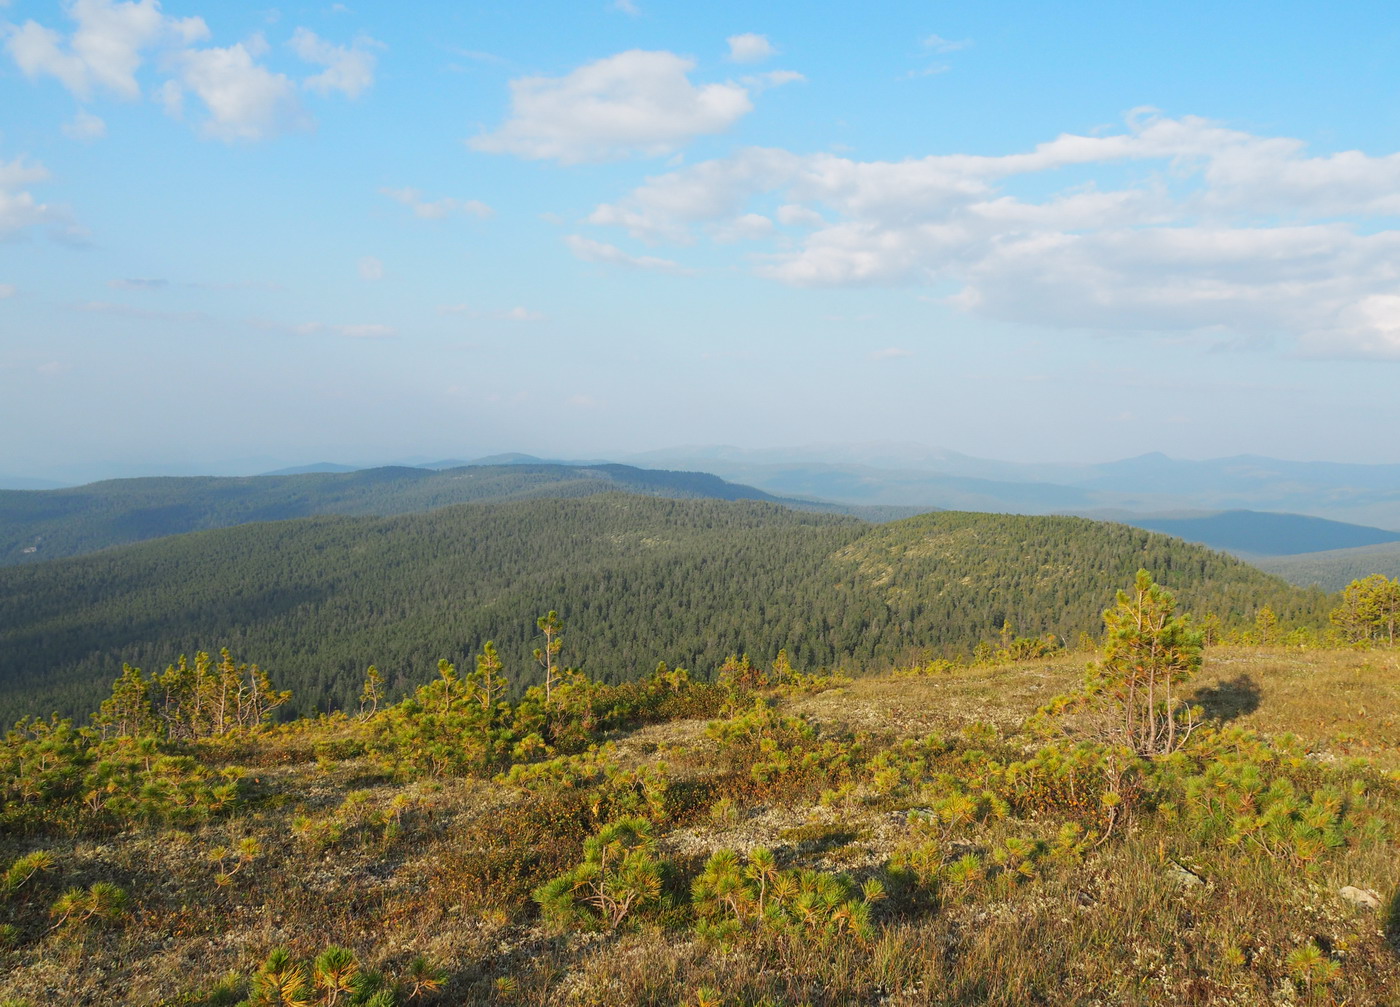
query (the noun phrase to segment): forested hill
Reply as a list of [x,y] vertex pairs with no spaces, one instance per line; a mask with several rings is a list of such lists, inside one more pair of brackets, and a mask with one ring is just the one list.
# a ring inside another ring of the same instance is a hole
[[764,661],[785,647],[798,668],[877,668],[941,652],[968,650],[1010,620],[1019,634],[1098,632],[1101,612],[1141,566],[1178,592],[1185,608],[1247,620],[1266,603],[1284,619],[1324,620],[1324,595],[1296,589],[1223,555],[1143,530],[1075,518],[939,513],[876,526],[845,517],[798,512],[762,502],[681,501],[611,494],[488,505],[465,505],[391,518],[322,517],[241,526],[168,538],[48,563],[0,569],[0,719],[55,710],[82,715],[106,695],[124,660],[157,672],[181,653],[230,647],[238,659],[260,663],[281,687],[295,689],[297,711],[354,704],[366,666],[375,662],[397,693],[432,677],[440,656],[464,664],[488,637],[496,641],[517,686],[539,675],[531,658],[537,614],[556,608],[567,623],[563,659],[608,682],[631,678],[665,660],[707,677],[728,654],[748,651]]
[[231,478],[207,477],[156,477],[105,481],[75,488],[40,491],[0,491],[0,565],[28,564],[170,535],[250,523],[329,514],[390,516],[472,501],[584,496],[615,491],[678,498],[779,500],[763,491],[732,483],[706,473],[657,470],[610,464],[584,466],[541,463],[466,466],[441,471],[404,467]]

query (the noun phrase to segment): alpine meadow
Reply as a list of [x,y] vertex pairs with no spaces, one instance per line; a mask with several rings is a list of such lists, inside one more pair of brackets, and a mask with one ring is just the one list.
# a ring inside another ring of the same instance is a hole
[[529,0],[250,6],[195,0],[0,0],[0,1007],[1396,1007],[1400,1002],[1400,441],[1400,154],[1393,4],[1027,3],[965,5]]

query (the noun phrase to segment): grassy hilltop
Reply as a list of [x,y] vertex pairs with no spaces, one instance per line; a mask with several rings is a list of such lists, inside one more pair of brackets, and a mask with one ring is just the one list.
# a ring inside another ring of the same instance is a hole
[[16,763],[9,763],[0,868],[13,863],[0,909],[7,926],[0,994],[28,1004],[271,1004],[300,973],[307,1003],[774,1005],[903,1004],[1391,1004],[1399,981],[1400,661],[1394,652],[1213,648],[1188,691],[1209,719],[1177,754],[1147,761],[1111,751],[1066,720],[1032,716],[1054,696],[1074,689],[1089,655],[971,667],[937,664],[855,681],[815,679],[786,668],[731,667],[722,688],[663,671],[642,685],[607,687],[572,681],[555,694],[554,752],[475,752],[476,768],[435,764],[428,716],[480,677],[424,688],[415,707],[213,738],[183,747],[187,762],[113,770],[154,757],[133,742],[107,742],[109,792],[93,800],[50,781],[47,801],[15,799]]

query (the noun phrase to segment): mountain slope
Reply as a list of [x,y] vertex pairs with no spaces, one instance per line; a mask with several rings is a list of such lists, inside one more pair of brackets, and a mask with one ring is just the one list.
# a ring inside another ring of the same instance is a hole
[[[679,498],[778,500],[764,491],[733,484],[707,473],[649,470],[611,464],[587,466],[543,463],[466,466],[444,471],[405,467],[389,467],[343,472],[308,472],[235,478],[209,477],[168,477],[115,480],[57,491],[0,491],[0,565],[32,563],[170,535],[249,523],[330,514],[384,516],[428,510],[460,502],[582,496],[615,491]],[[809,509],[831,509],[812,503]]]
[[877,526],[750,501],[672,500],[610,494],[582,498],[467,505],[393,518],[323,517],[234,527],[175,537],[42,564],[0,570],[0,719],[25,713],[92,709],[125,661],[158,671],[179,654],[228,646],[244,660],[257,661],[298,694],[297,710],[353,704],[365,667],[375,662],[398,691],[424,679],[440,656],[464,662],[488,639],[495,639],[517,682],[529,674],[537,614],[555,607],[568,625],[564,659],[607,681],[630,680],[663,659],[708,675],[728,654],[749,650],[762,659],[785,647],[799,667],[877,668],[935,653],[970,650],[1009,620],[1020,634],[1098,632],[1101,611],[1140,566],[1180,593],[1183,606],[1242,620],[1267,603],[1286,621],[1324,619],[1322,595],[1299,591],[1223,555],[1143,530],[1073,518],[940,513]]
[[1267,557],[1253,560],[1253,565],[1299,586],[1307,587],[1315,585],[1326,591],[1340,591],[1353,581],[1374,574],[1379,574],[1400,579],[1400,542],[1356,548],[1324,551],[1292,556]]

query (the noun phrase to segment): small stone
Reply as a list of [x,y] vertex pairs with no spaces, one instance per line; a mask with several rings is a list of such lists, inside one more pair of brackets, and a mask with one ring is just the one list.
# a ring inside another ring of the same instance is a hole
[[1204,884],[1203,877],[1172,860],[1165,869],[1166,875],[1184,887],[1190,887]]
[[1373,891],[1362,889],[1349,885],[1340,889],[1338,894],[1347,901],[1362,907],[1372,909],[1379,909],[1381,905],[1379,895]]

